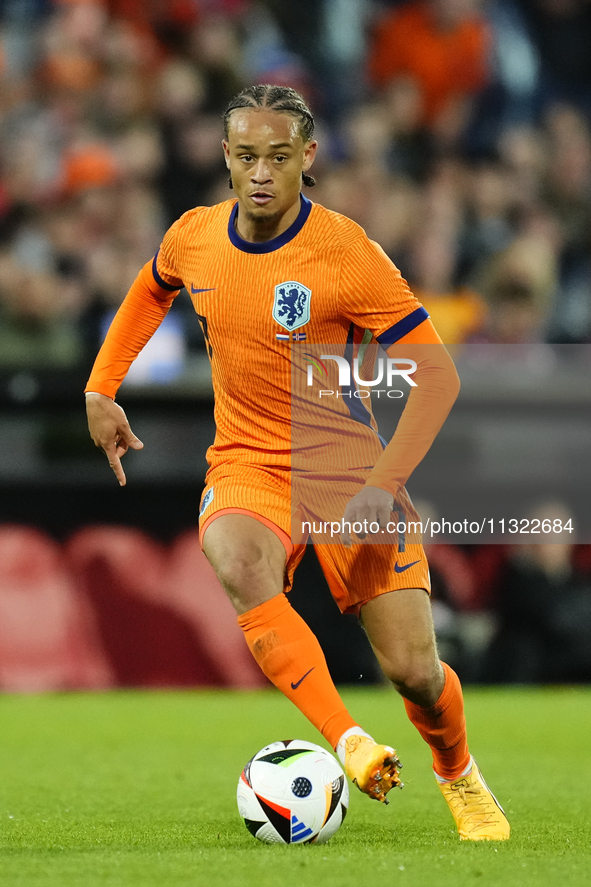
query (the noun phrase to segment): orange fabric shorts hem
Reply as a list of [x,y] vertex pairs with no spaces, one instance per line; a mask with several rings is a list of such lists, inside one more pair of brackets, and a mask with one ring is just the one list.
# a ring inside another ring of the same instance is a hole
[[[304,512],[300,513],[299,484],[293,484],[289,470],[236,463],[224,463],[209,471],[202,499],[200,537],[202,545],[205,531],[216,518],[225,514],[241,514],[252,517],[274,532],[284,546],[287,557],[284,580],[284,591],[289,592],[292,586],[294,574],[306,550],[306,541],[290,535],[296,516],[316,518]],[[403,545],[356,543],[348,550],[339,542],[326,542],[312,538],[317,556],[334,600],[342,612],[358,614],[365,603],[382,594],[406,588],[422,588],[430,592],[430,582],[427,560],[421,544],[407,542]],[[351,496],[363,483],[361,478],[358,486],[351,489]],[[207,509],[216,509],[206,516],[202,512]]]
[[208,517],[200,528],[199,535],[200,546],[203,547],[203,539],[205,532],[212,522],[223,515],[230,514],[242,514],[256,519],[276,534],[284,546],[288,560],[291,556],[294,550],[294,546],[288,534],[283,531],[279,526],[269,519],[248,509],[232,507],[226,507],[214,513]]

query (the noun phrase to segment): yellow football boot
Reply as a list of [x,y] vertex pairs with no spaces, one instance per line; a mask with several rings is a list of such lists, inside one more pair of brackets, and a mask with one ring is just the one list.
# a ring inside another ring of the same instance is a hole
[[360,790],[376,800],[388,804],[386,794],[394,787],[402,787],[399,774],[399,770],[402,766],[393,747],[377,744],[369,737],[362,735],[352,735],[345,740],[345,769],[351,781],[357,785]]
[[449,806],[456,823],[461,840],[492,840],[496,841],[507,840],[510,835],[510,825],[501,806],[486,784],[476,763],[472,757],[472,768],[469,774],[451,782],[438,783],[443,795]]

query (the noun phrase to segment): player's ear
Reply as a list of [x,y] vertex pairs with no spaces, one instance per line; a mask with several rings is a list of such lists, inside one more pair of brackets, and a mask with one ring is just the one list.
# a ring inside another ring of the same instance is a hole
[[304,154],[303,171],[306,172],[311,166],[314,161],[318,145],[317,141],[313,140],[308,142],[304,150]]
[[227,140],[223,140],[222,145],[224,153],[225,162],[228,169],[230,168],[230,159],[229,144]]

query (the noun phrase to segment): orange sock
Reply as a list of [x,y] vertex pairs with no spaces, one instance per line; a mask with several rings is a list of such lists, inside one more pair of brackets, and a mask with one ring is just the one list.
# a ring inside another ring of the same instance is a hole
[[346,709],[331,679],[323,652],[315,636],[306,623],[291,606],[286,596],[282,593],[237,618],[251,652],[264,673],[281,692],[291,700],[334,748],[345,731],[357,725]]
[[463,774],[470,762],[467,740],[462,691],[458,676],[447,664],[442,662],[445,675],[445,683],[442,693],[433,707],[429,708],[422,707],[405,699],[404,702],[408,717],[431,748],[433,759],[433,768],[437,776],[445,780],[453,780]]

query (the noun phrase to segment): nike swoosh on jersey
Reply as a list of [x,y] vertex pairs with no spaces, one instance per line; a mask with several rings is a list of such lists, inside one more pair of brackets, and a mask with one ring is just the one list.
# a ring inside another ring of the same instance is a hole
[[312,667],[309,671],[304,674],[296,683],[292,682],[291,683],[291,688],[295,690],[299,687],[299,686],[303,681],[311,672],[316,667]]
[[191,292],[192,294],[196,294],[202,292],[214,291],[218,288],[194,288],[193,284],[191,282]]
[[401,573],[407,570],[421,561],[417,560],[406,565],[400,566],[396,563],[394,568],[396,573]]

